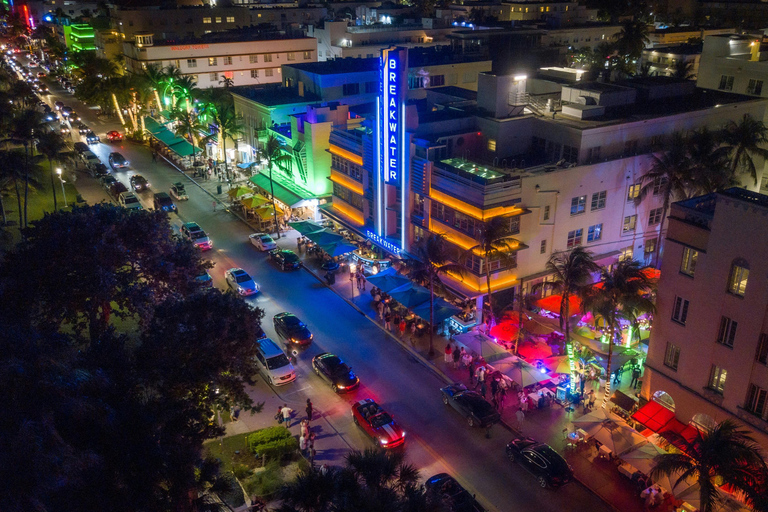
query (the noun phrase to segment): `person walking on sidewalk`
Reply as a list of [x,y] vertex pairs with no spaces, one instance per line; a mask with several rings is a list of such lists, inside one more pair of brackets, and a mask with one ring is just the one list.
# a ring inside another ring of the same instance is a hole
[[285,404],[284,404],[280,411],[282,415],[283,419],[283,423],[285,424],[286,428],[290,428],[291,416],[293,410],[290,408]]
[[366,279],[363,273],[361,272],[360,274],[361,290],[364,291],[366,290]]
[[459,347],[455,347],[453,351],[453,367],[454,369],[458,369],[460,361],[462,355],[463,347],[461,352],[458,348]]
[[383,301],[380,301],[377,307],[379,319],[383,321],[384,317],[384,313],[385,305]]
[[313,417],[313,405],[309,397],[306,401],[306,407],[307,421],[311,421]]
[[474,389],[476,389],[481,386],[485,384],[485,380],[486,372],[485,366],[480,365],[475,372],[475,377],[477,380]]
[[401,318],[398,327],[400,338],[403,340],[406,329],[406,322],[404,318]]
[[474,382],[475,363],[472,356],[468,354],[464,354],[467,356],[468,360],[467,364],[467,368],[469,375],[469,385],[472,386]]
[[525,418],[525,415],[522,408],[518,408],[517,412],[515,414],[516,417],[518,430],[522,431]]
[[301,453],[304,457],[308,457],[308,444],[307,439],[304,435],[303,432],[300,436],[299,441],[299,445]]
[[449,364],[453,359],[452,353],[453,351],[451,343],[450,342],[446,344],[444,359],[444,360],[446,364]]
[[387,311],[388,312],[385,312],[383,316],[384,320],[384,326],[387,331],[391,331],[391,323],[392,317],[391,313]]
[[309,438],[310,434],[310,425],[308,420],[305,419],[300,422],[300,430],[301,434],[305,436],[307,438]]
[[157,153],[158,152],[154,151],[152,153],[152,162],[157,162]]
[[279,423],[277,424],[281,424],[283,423],[282,406],[278,406],[277,411],[277,413],[274,418]]

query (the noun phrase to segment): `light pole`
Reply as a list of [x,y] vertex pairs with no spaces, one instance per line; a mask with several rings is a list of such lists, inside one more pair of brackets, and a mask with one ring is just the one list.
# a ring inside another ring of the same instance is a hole
[[61,183],[62,191],[64,202],[64,207],[68,206],[67,205],[67,202],[64,184],[65,182],[66,181],[62,179],[62,170],[59,168],[57,168],[56,171]]

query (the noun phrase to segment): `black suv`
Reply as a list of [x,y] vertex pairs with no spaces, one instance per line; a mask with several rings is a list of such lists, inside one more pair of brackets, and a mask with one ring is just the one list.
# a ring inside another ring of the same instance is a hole
[[536,477],[541,487],[558,487],[567,483],[573,479],[573,470],[564,458],[548,445],[529,438],[516,438],[506,445],[506,454],[510,461],[519,461],[521,465]]
[[440,473],[426,480],[425,485],[428,492],[434,493],[443,499],[448,508],[452,512],[486,512],[484,508],[476,501],[475,497],[467,491],[451,476],[446,473]]
[[291,250],[276,249],[269,252],[270,259],[276,263],[282,270],[297,269],[301,267],[301,262],[298,256]]
[[171,198],[167,193],[164,192],[154,193],[154,207],[156,210],[160,210],[168,212],[176,211],[176,206]]

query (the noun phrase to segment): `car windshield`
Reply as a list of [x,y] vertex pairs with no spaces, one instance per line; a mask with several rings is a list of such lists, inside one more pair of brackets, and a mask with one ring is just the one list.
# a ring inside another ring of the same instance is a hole
[[548,445],[540,445],[533,450],[544,457],[551,465],[553,469],[553,473],[558,474],[568,473],[569,471],[568,465],[564,459]]
[[135,197],[126,197],[124,200],[126,204],[131,204],[139,202],[137,198]]
[[281,368],[290,364],[289,360],[284,354],[280,354],[280,355],[267,359],[267,365],[268,369],[273,370]]
[[262,236],[260,238],[263,243],[271,243],[274,241],[268,236]]
[[285,251],[287,252],[283,252],[283,255],[286,262],[293,263],[298,261],[298,257],[295,253]]
[[335,364],[329,364],[329,368],[331,372],[335,375],[340,375],[344,376],[349,374],[350,368],[344,363],[337,359]]
[[246,273],[238,273],[234,275],[234,276],[237,283],[243,283],[251,281],[251,280],[250,276]]
[[284,317],[284,321],[287,327],[298,327],[302,326],[302,322],[296,317],[292,315],[287,315]]
[[191,231],[190,233],[190,237],[195,240],[199,239],[207,237],[206,236],[205,232],[201,230],[197,231]]
[[391,423],[393,421],[390,415],[385,412],[384,412],[372,417],[370,420],[371,425],[375,428],[378,428]]

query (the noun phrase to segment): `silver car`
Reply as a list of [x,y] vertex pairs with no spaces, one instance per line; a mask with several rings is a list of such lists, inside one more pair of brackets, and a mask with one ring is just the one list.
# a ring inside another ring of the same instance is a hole
[[260,289],[258,286],[247,272],[240,268],[233,268],[225,271],[225,277],[229,288],[235,291],[242,296],[248,296],[258,293]]

